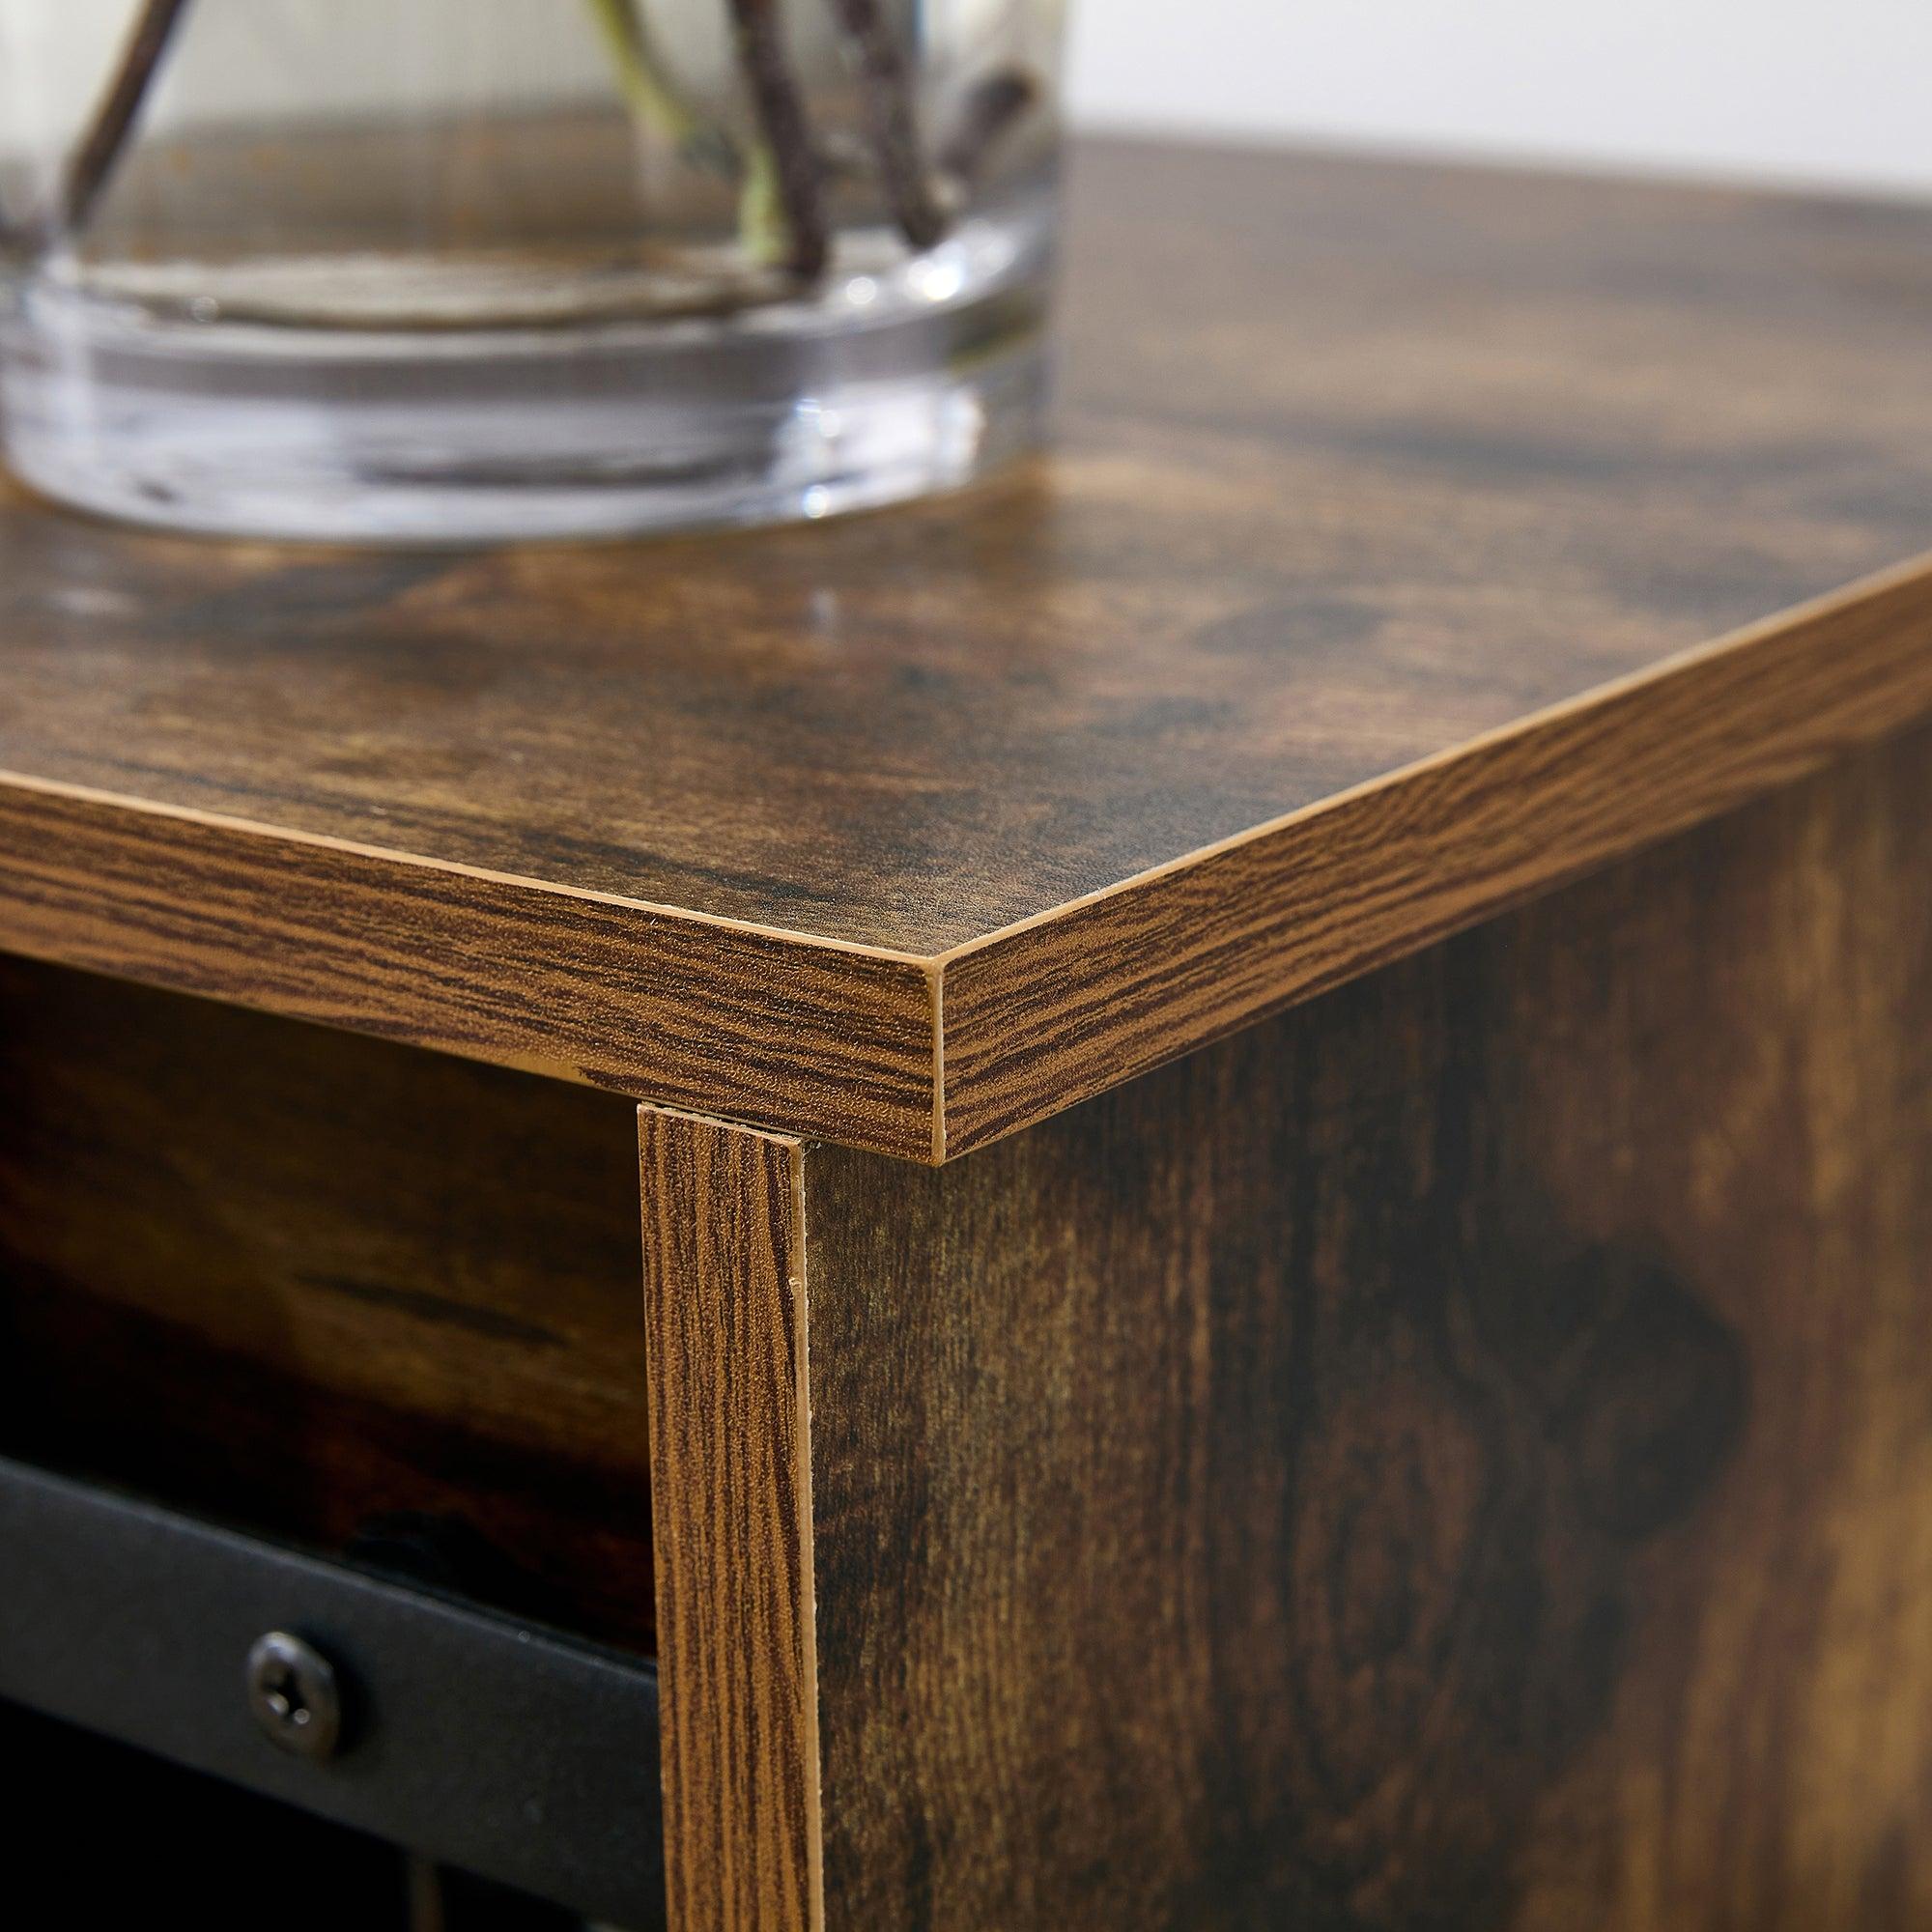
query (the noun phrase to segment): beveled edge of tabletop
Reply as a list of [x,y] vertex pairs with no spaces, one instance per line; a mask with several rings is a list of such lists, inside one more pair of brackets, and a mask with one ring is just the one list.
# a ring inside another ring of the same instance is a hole
[[936,977],[931,961],[895,953],[0,771],[0,950],[589,1084],[643,1099],[920,1159],[932,1158],[936,1106]]
[[1538,891],[1803,777],[1842,752],[1932,718],[1932,557],[1921,557],[1067,904],[929,957],[873,949],[0,771],[0,949],[600,1086],[638,1098],[929,1163],[955,1157],[1474,922]]
[[941,961],[943,1156],[961,1154],[1465,926],[1545,889],[1804,777],[1840,753],[1932,718],[1932,554],[1754,623],[1048,914],[956,949]]

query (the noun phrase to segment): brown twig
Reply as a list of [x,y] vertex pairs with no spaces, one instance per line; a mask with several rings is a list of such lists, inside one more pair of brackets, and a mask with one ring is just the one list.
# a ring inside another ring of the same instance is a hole
[[976,185],[989,156],[1019,120],[1040,99],[1040,82],[1023,69],[1009,66],[983,77],[968,91],[954,124],[935,154],[934,170],[940,181],[960,196]]
[[799,280],[813,282],[823,273],[829,255],[829,240],[816,153],[801,92],[786,56],[779,0],[730,0],[736,52],[765,145],[773,158],[776,190],[786,232],[784,270]]
[[[967,122],[946,146],[936,175],[927,170],[922,154],[909,61],[874,0],[830,0],[861,83],[873,159],[889,205],[909,244],[922,251],[943,240],[951,224],[940,180],[969,185],[980,156],[1034,97],[1025,76],[996,76],[973,103]],[[819,162],[802,94],[785,52],[780,0],[730,0],[737,56],[773,165],[776,193],[785,226],[784,270],[799,280],[814,281],[823,273],[830,248]],[[71,235],[85,227],[121,160],[188,0],[144,0],[115,74],[69,167],[53,225]]]
[[905,49],[886,23],[876,0],[830,0],[862,89],[868,134],[882,186],[895,220],[913,249],[923,252],[944,239],[951,223],[923,160],[910,71]]
[[119,67],[68,170],[57,213],[57,226],[72,235],[84,227],[121,159],[173,34],[185,11],[189,0],[146,0],[124,50]]

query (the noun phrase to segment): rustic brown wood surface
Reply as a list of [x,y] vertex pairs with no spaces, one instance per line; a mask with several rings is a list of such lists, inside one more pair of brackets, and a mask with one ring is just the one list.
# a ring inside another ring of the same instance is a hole
[[828,1924],[847,1928],[1439,1932],[1917,1932],[1932,1913],[1932,741],[1922,734],[1862,756],[935,1173],[831,1148],[807,1152],[814,1547]]
[[231,825],[0,781],[0,948],[621,1091],[646,1086],[659,1097],[818,1122],[864,1144],[924,1154],[933,1137],[933,986],[921,965],[833,949],[796,947],[772,934],[683,919],[522,882],[466,874],[320,841],[288,842]]
[[634,1109],[613,1096],[0,956],[0,1443],[286,1537],[429,1564],[473,1592],[561,1624],[648,1649],[652,1620],[644,1348],[639,1312]]
[[800,1143],[644,1107],[639,1116],[658,1585],[664,1818],[669,1922],[676,1932],[819,1932],[824,1923],[812,1606]]
[[[1331,160],[1100,146],[1076,168],[1060,443],[1050,458],[968,497],[837,525],[646,545],[377,555],[138,537],[0,497],[0,946],[587,1080],[651,1098],[920,1158],[962,1151],[1539,886],[1789,778],[1807,763],[1932,710],[1932,468],[1924,318],[1932,309],[1932,213],[1896,206]],[[1677,655],[1898,566],[1905,574],[1694,662]]]

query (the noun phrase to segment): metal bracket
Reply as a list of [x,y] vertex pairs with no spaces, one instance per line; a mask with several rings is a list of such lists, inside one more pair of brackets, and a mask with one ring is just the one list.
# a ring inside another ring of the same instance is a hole
[[[559,1634],[0,1458],[0,1696],[135,1745],[618,1926],[648,1927],[664,1922],[657,1676],[653,1667]],[[284,1633],[327,1664],[340,1690],[340,1736],[321,1757],[277,1747],[251,1704],[251,1653],[269,1634]]]

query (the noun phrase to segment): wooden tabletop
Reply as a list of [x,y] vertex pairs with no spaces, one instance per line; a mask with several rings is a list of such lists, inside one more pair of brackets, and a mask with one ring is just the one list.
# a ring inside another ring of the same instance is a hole
[[1311,157],[1096,145],[1076,167],[1058,446],[1050,457],[963,497],[818,526],[628,545],[428,554],[327,552],[132,535],[0,494],[0,946],[921,1159],[960,1153],[1523,895],[1932,713],[1932,209]]

